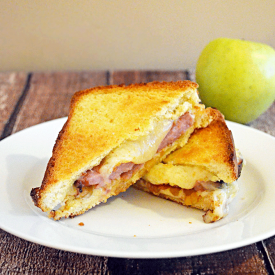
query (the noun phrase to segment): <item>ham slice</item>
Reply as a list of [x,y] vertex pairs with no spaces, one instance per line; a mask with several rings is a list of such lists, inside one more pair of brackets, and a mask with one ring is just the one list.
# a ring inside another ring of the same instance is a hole
[[[81,177],[75,182],[75,186],[80,189],[80,192],[82,192],[82,188],[83,186],[87,186],[98,185],[98,187],[102,187],[104,184],[104,178],[99,172],[98,165],[91,170],[86,171],[88,172],[83,173]],[[120,177],[125,180],[127,180],[132,177],[132,175],[144,165],[145,164],[135,164],[132,162],[128,162],[130,163],[123,163],[116,167],[112,173],[109,177],[110,180],[114,180],[119,178]]]
[[134,164],[134,165],[131,170],[127,171],[128,172],[123,172],[120,176],[123,180],[127,180],[131,178],[134,173],[138,170],[142,168],[144,164]]
[[174,124],[171,129],[161,143],[159,147],[157,152],[161,151],[162,149],[171,144],[187,131],[192,125],[194,123],[194,119],[192,115],[188,112],[179,117],[178,119]]
[[121,174],[126,173],[132,170],[135,165],[133,162],[128,162],[130,163],[123,163],[116,167],[115,168],[109,177],[110,180],[113,180],[118,178]]
[[78,187],[87,186],[96,185],[100,185],[100,186],[104,184],[104,179],[102,175],[97,172],[93,170],[88,170],[87,172],[83,173],[81,177],[75,182],[75,186]]

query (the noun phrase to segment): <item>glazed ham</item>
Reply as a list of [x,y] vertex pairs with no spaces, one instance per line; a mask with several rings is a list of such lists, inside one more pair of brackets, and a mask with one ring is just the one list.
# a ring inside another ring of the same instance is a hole
[[194,119],[192,115],[188,112],[183,115],[175,122],[171,129],[161,143],[158,149],[158,153],[160,151],[167,146],[171,144],[176,140],[189,129],[192,125],[194,121]]
[[[104,178],[99,172],[98,165],[91,170],[86,171],[88,172],[83,173],[81,177],[75,182],[75,186],[80,189],[84,186],[88,186],[97,185],[97,187],[101,187],[105,184]],[[109,177],[109,180],[114,180],[119,178],[119,177],[125,180],[127,180],[132,177],[132,175],[144,165],[145,164],[135,164],[132,162],[128,162],[130,163],[124,163],[116,167]]]
[[[96,185],[100,186],[104,185],[104,180],[103,176],[99,173],[95,171],[92,169],[93,170],[89,170],[81,175],[81,177],[74,183],[77,188],[82,189],[83,186],[87,186]],[[83,190],[79,191],[82,192],[82,191]]]
[[128,162],[130,163],[124,163],[116,167],[112,173],[109,177],[110,180],[113,180],[118,178],[119,177],[123,178],[125,180],[129,179],[135,172],[141,168],[144,164],[135,164],[132,162]]
[[[110,181],[115,180],[119,178],[126,180],[131,179],[132,175],[142,168],[144,164],[136,164],[132,162],[123,163],[115,167],[113,171],[106,180],[100,173],[101,164],[86,172],[82,174],[80,178],[75,182],[75,186],[82,192],[82,186],[91,186],[96,185],[98,188],[104,186],[105,181]],[[158,148],[157,152],[161,151],[164,148],[171,144],[187,131],[187,130],[193,124],[194,120],[193,116],[188,112],[187,112],[178,119],[173,125],[168,133],[163,140]]]

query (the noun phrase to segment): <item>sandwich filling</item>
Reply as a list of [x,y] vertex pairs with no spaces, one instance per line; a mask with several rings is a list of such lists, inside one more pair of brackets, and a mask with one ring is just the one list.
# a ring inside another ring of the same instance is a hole
[[[166,185],[169,186],[174,186],[182,189],[186,189],[196,191],[212,191],[220,189],[224,186],[224,181],[216,175],[205,168],[201,166],[181,165],[159,163],[152,168],[148,173],[143,176],[144,180],[151,183],[152,185],[159,186],[160,189]],[[240,154],[237,154],[238,168],[238,176],[239,178],[242,169],[243,163],[243,159]]]
[[154,185],[148,182],[141,178],[134,186],[136,188],[147,192],[159,197],[173,201],[183,205],[203,210],[206,213],[202,216],[205,223],[211,223],[219,220],[227,215],[229,211],[229,205],[236,195],[239,189],[237,181],[229,184],[223,182],[215,183],[215,185],[212,183],[210,184],[211,188],[207,189],[203,188],[199,190],[191,189],[183,189],[176,186],[171,186],[166,184],[160,185]]
[[121,179],[126,180],[130,179],[133,175],[143,167],[146,162],[153,158],[155,154],[160,153],[163,149],[172,144],[188,130],[194,123],[194,116],[190,112],[186,112],[175,121],[167,120],[157,122],[152,132],[135,140],[125,141],[122,145],[111,152],[102,160],[100,164],[85,172],[81,175],[79,179],[75,181],[74,186],[78,189],[78,193],[82,193],[84,187],[94,186],[96,188],[101,188],[115,180]]
[[[141,179],[134,185],[137,188],[163,198],[171,200],[187,206],[193,207],[207,211],[203,217],[206,223],[214,222],[222,218],[228,214],[228,206],[229,204],[237,194],[239,188],[237,182],[230,183],[226,183],[204,167],[196,166],[181,165],[165,164],[161,163],[156,165]],[[243,164],[243,159],[237,150],[238,173],[238,177],[240,176]]]

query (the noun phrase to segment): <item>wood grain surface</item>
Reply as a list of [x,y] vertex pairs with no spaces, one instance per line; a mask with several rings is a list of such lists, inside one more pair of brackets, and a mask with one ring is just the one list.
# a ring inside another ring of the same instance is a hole
[[[124,259],[92,256],[58,250],[29,242],[14,236],[0,229],[0,274],[274,274],[275,258],[275,237],[244,247],[219,253],[199,256],[168,259]],[[0,73],[0,135],[2,139],[18,131],[42,122],[65,116],[68,114],[70,98],[74,92],[94,86],[125,83],[126,84],[152,81],[157,80],[173,81],[187,79],[195,79],[192,71],[178,71],[174,72],[168,71],[103,71],[101,72],[66,72],[34,73]],[[269,109],[270,110],[248,125],[275,136],[275,102]]]
[[17,111],[20,107],[20,105],[24,99],[24,92],[27,81],[28,74],[24,73],[17,73],[1,73],[0,76],[0,135],[1,139],[9,135],[8,131],[7,126],[11,124],[11,119],[15,119],[17,115]]
[[106,72],[91,72],[93,73],[85,72],[81,73],[65,72],[58,72],[54,73],[35,73],[31,74],[27,91],[24,103],[19,112],[12,132],[13,133],[36,124],[46,121],[62,117],[67,116],[72,95],[77,91],[89,88],[94,86],[105,85],[107,84]]

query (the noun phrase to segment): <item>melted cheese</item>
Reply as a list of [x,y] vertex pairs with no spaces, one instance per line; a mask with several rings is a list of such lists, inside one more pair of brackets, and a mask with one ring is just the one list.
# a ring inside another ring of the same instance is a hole
[[[214,191],[198,191],[199,196],[202,198],[202,202],[196,204],[196,203],[192,204],[191,206],[196,208],[203,209],[206,211],[205,215],[203,216],[204,222],[208,223],[217,221],[224,217],[228,214],[229,209],[229,205],[236,195],[239,189],[237,181],[230,184],[223,184],[221,189],[217,189]],[[169,197],[179,199],[184,205],[186,197],[184,190],[182,189],[176,194],[171,192],[170,188],[166,188],[168,189],[163,189],[159,190],[159,193],[165,195]]]
[[178,186],[185,189],[193,189],[197,181],[211,181],[215,182],[221,180],[217,176],[202,167],[196,166],[188,166],[168,164],[159,163],[152,168],[143,178],[148,181],[155,185],[168,184],[172,186]]
[[216,221],[224,217],[228,214],[229,208],[228,204],[229,205],[236,195],[239,190],[239,187],[237,181],[234,182],[230,184],[224,185],[222,189],[214,190],[216,191],[211,192],[213,197],[212,200],[213,198],[214,209],[211,211],[207,211],[203,218],[205,223],[215,222]]
[[103,165],[100,169],[100,173],[106,177],[111,174],[115,166],[122,163],[132,162],[136,164],[141,164],[153,158],[157,151],[160,144],[167,134],[171,128],[173,124],[173,120],[166,120],[157,122],[155,126],[153,131],[151,131],[148,135],[140,137],[139,139],[126,141],[119,147],[110,153],[106,158]]

